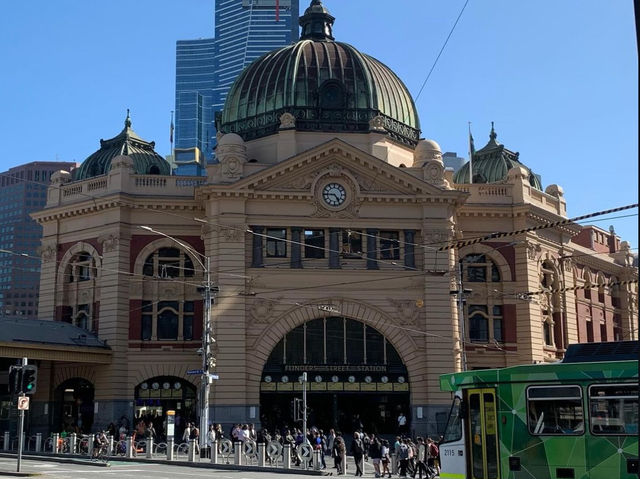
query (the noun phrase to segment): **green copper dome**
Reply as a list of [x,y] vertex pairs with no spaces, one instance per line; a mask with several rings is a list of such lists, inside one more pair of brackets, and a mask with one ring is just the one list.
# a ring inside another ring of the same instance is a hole
[[360,52],[351,45],[334,41],[332,34],[333,18],[318,0],[314,0],[300,19],[302,30],[301,40],[292,45],[275,50],[254,61],[238,77],[228,93],[223,111],[217,122],[218,130],[224,133],[237,133],[246,141],[276,133],[280,126],[280,116],[288,112],[295,117],[295,129],[303,131],[354,132],[380,131],[399,143],[415,147],[419,138],[419,120],[413,100],[405,85],[389,68],[374,58]]
[[[529,182],[531,186],[542,191],[542,185],[539,176],[535,174],[527,167],[519,161],[519,153],[510,151],[497,141],[497,135],[494,129],[492,121],[492,126],[490,135],[490,139],[486,146],[480,150],[472,152],[472,163],[473,183],[494,183],[506,180],[508,171],[512,168],[518,166],[524,167],[529,173]],[[458,184],[469,184],[469,162],[467,162],[454,174],[454,182]]]
[[155,142],[148,142],[140,138],[131,128],[131,122],[128,109],[125,121],[125,128],[114,138],[107,140],[100,140],[100,149],[88,157],[78,168],[73,171],[74,180],[83,180],[109,173],[112,159],[123,154],[132,159],[135,173],[142,174],[171,175],[170,165],[164,158],[154,151]]

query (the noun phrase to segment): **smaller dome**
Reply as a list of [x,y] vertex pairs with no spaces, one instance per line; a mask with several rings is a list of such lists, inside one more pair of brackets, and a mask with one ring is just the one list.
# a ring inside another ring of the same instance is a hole
[[472,166],[467,162],[454,174],[454,182],[458,184],[470,184],[470,167],[473,175],[472,183],[494,183],[501,182],[507,179],[507,174],[512,168],[521,167],[525,169],[528,174],[528,179],[531,186],[542,191],[542,184],[539,176],[534,173],[525,165],[519,161],[519,153],[511,151],[497,141],[497,134],[492,123],[489,142],[480,150],[476,151],[472,151]]
[[226,133],[218,140],[218,145],[222,146],[227,145],[244,145],[244,141],[240,135],[233,133]]
[[112,161],[117,157],[123,155],[132,159],[134,172],[140,174],[171,175],[171,169],[170,164],[154,150],[155,142],[148,142],[139,137],[131,128],[131,121],[128,109],[124,129],[114,138],[107,140],[100,140],[100,149],[85,159],[79,167],[73,171],[73,180],[83,180],[94,177],[108,174],[111,168]]

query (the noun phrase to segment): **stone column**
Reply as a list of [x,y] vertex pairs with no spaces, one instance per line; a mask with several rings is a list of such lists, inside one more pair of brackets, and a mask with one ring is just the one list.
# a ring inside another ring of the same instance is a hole
[[292,227],[291,230],[292,239],[291,248],[291,261],[290,266],[294,269],[299,269],[303,268],[301,248],[302,236],[302,227]]
[[367,247],[367,269],[379,269],[377,259],[378,255],[377,246],[377,237],[380,231],[376,229],[366,229],[367,237],[366,241]]
[[330,236],[329,239],[329,269],[340,269],[340,258],[339,254],[340,246],[340,240],[339,236],[341,233],[340,229],[331,228],[329,231]]

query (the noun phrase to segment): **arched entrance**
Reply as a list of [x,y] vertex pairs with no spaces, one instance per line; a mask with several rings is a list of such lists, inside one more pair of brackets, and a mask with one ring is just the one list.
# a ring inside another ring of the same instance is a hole
[[262,425],[270,429],[296,425],[293,416],[293,399],[301,397],[302,389],[299,378],[305,370],[308,376],[307,399],[309,409],[308,424],[324,429],[335,428],[345,433],[353,432],[361,423],[366,431],[381,434],[395,434],[397,430],[396,418],[401,411],[408,416],[410,403],[407,370],[397,351],[380,332],[362,322],[342,317],[330,317],[310,320],[288,332],[272,351],[263,369],[260,398]]
[[78,430],[83,433],[87,433],[91,431],[94,419],[94,386],[87,380],[80,378],[72,378],[67,380],[55,389],[55,413],[53,427],[55,431],[60,431],[65,430],[69,432],[75,432]]
[[144,425],[152,422],[159,438],[165,438],[165,425],[166,411],[171,410],[175,411],[176,423],[175,437],[180,437],[185,422],[195,422],[197,417],[196,388],[189,382],[181,378],[173,376],[158,376],[146,380],[137,385],[135,389],[135,412],[134,425],[138,435],[144,434]]

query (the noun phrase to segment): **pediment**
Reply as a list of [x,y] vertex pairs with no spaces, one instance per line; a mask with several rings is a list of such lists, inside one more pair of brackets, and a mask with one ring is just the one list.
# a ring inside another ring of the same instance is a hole
[[425,196],[450,196],[454,192],[433,186],[410,174],[338,139],[334,139],[232,184],[228,189],[279,194],[315,195],[314,187],[324,178],[341,178],[351,183],[358,196],[365,198],[369,195],[393,198],[409,196],[413,198]]

